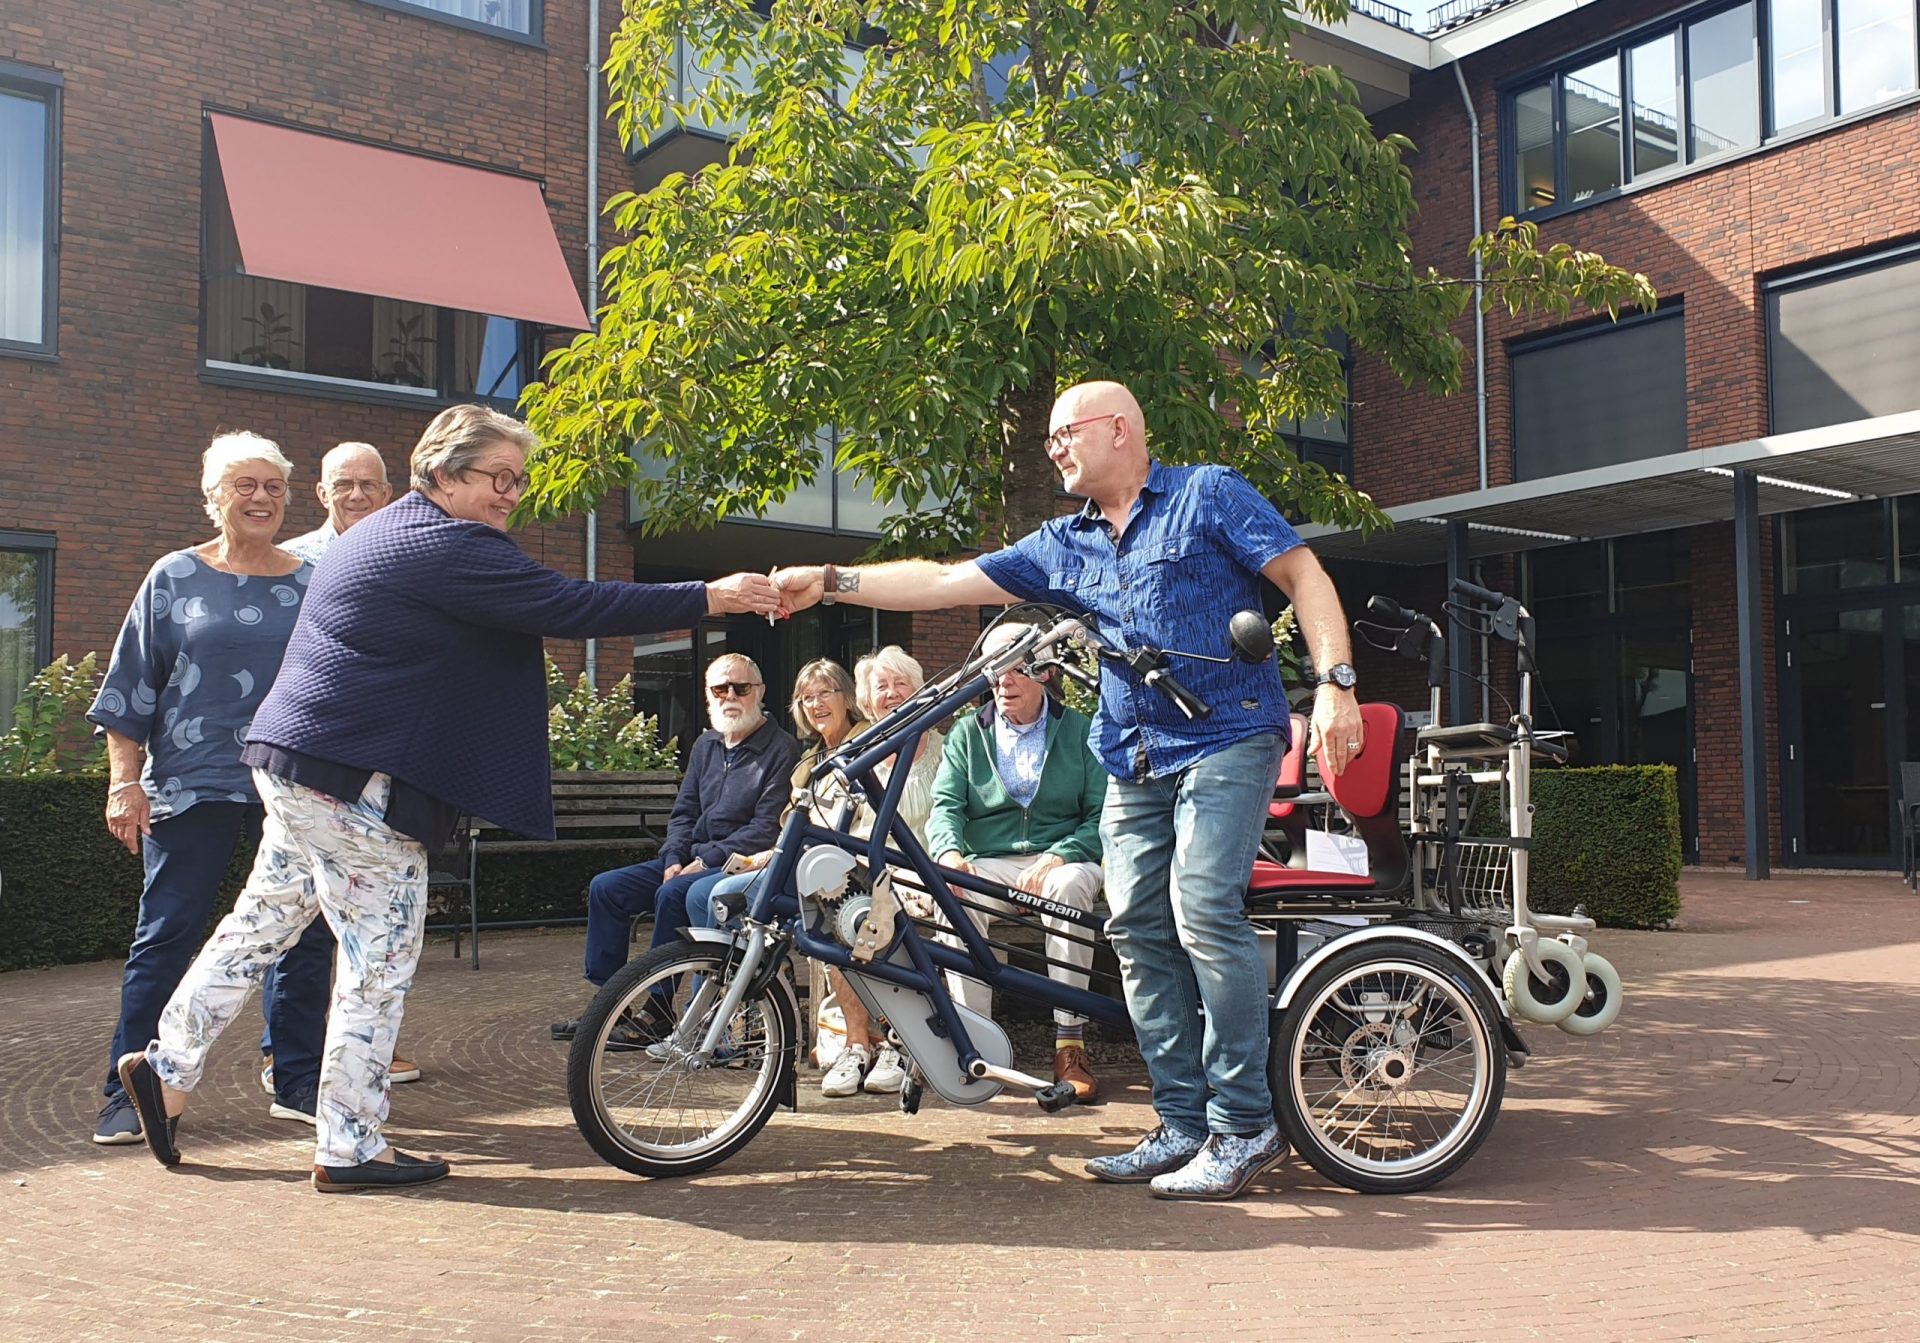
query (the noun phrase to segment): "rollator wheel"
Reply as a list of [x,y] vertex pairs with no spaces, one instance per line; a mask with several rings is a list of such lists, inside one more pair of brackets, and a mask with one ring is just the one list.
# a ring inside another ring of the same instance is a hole
[[1588,1036],[1596,1034],[1610,1026],[1618,1017],[1623,1004],[1623,987],[1618,971],[1604,958],[1589,951],[1583,958],[1585,993],[1575,1012],[1557,1023],[1561,1030],[1577,1036]]
[[1503,976],[1504,991],[1515,1012],[1526,1020],[1543,1024],[1556,1024],[1573,1014],[1586,994],[1586,980],[1580,954],[1559,940],[1542,939],[1536,944],[1549,976],[1545,981],[1531,971],[1523,952],[1517,947],[1507,958]]
[[687,942],[663,946],[633,961],[612,977],[582,1016],[568,1059],[568,1094],[575,1122],[591,1147],[610,1164],[634,1174],[657,1177],[692,1174],[719,1164],[753,1139],[794,1085],[799,1017],[793,990],[782,974],[768,988],[742,999],[712,1060],[703,1062],[693,1056],[725,993],[722,975],[731,949],[720,944]]
[[1504,1090],[1508,1059],[1498,1033],[1498,1009],[1489,988],[1444,952],[1411,940],[1381,939],[1333,956],[1308,975],[1275,1026],[1269,1075],[1280,1121],[1296,1151],[1323,1176],[1365,1194],[1413,1192],[1436,1185],[1469,1161],[1495,1124]]

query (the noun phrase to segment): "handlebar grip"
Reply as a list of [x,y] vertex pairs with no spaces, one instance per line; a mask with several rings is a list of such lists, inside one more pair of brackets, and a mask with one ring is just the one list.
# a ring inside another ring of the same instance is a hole
[[1376,594],[1368,600],[1368,610],[1378,618],[1403,625],[1412,624],[1418,618],[1415,612],[1384,595]]
[[1168,671],[1162,668],[1148,672],[1143,678],[1147,684],[1169,697],[1189,719],[1198,720],[1208,717],[1212,709],[1207,703],[1185,687]]
[[1482,587],[1464,579],[1455,579],[1451,585],[1451,592],[1478,604],[1497,607],[1508,601],[1504,594]]

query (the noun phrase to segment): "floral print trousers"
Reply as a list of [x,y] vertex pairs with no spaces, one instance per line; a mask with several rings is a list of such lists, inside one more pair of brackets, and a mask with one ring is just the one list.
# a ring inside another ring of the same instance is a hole
[[388,1113],[388,1072],[407,994],[421,953],[429,861],[423,845],[391,829],[384,821],[392,780],[376,772],[357,801],[349,804],[257,769],[253,775],[266,811],[262,840],[250,876],[231,913],[222,920],[161,1014],[158,1037],[146,1055],[163,1082],[190,1091],[200,1080],[208,1052],[277,957],[293,944],[316,916],[325,916],[338,942],[333,991],[318,1090],[316,1163],[331,1166],[355,1165],[378,1157],[387,1146],[379,1130]]

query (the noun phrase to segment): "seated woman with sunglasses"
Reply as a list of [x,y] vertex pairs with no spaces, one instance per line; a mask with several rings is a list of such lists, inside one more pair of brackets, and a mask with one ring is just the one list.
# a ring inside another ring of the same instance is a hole
[[340,949],[319,1083],[313,1184],[321,1193],[407,1188],[446,1177],[450,1163],[396,1153],[383,1136],[393,1046],[420,954],[431,849],[447,842],[462,811],[521,835],[554,836],[542,637],[612,637],[686,628],[712,613],[776,611],[778,596],[764,574],[668,585],[579,581],[537,564],[506,533],[536,440],[521,423],[483,406],[450,407],[431,422],[411,454],[411,493],[346,532],[315,571],[276,682],[254,716],[243,757],[266,808],[265,833],[247,884],[164,1008],[152,1044],[129,1037],[117,1068],[155,1156],[169,1166],[180,1161],[174,1124],[203,1073],[208,1052],[266,969],[319,916],[333,927]]

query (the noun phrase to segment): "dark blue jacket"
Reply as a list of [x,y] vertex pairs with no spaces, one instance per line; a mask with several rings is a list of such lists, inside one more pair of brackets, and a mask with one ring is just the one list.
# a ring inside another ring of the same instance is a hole
[[689,627],[707,613],[704,584],[653,585],[575,580],[535,563],[501,530],[452,517],[418,493],[409,494],[345,532],[315,571],[278,678],[253,719],[248,740],[358,769],[382,771],[438,800],[519,834],[550,839],[554,835],[542,635],[570,638],[626,636]]
[[733,853],[752,854],[771,847],[778,834],[781,816],[789,801],[800,748],[793,736],[769,719],[730,751],[718,731],[708,730],[697,739],[691,751],[687,771],[670,817],[668,833],[659,855],[667,865],[682,865],[697,855],[709,870],[718,870]]

